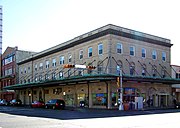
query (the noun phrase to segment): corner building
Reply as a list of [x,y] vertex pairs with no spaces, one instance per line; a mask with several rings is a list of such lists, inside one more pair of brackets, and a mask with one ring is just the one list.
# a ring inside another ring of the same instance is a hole
[[[19,67],[19,84],[13,85],[4,89],[15,89],[24,104],[29,104],[35,100],[42,100],[46,102],[51,99],[56,98],[60,98],[65,100],[66,106],[73,106],[78,107],[80,101],[85,101],[87,107],[92,108],[105,108],[110,109],[119,107],[117,105],[119,96],[117,80],[121,70],[122,72],[123,102],[125,110],[134,109],[138,109],[138,102],[144,107],[167,107],[172,106],[172,90],[171,85],[180,82],[179,80],[171,78],[171,68],[170,64],[171,56],[171,45],[170,40],[121,27],[110,24],[107,25],[79,36],[73,39],[38,53],[18,63]],[[88,66],[89,65],[94,66],[97,68],[92,70],[87,69],[67,68],[63,68],[63,64],[72,64],[74,65],[79,64]],[[139,96],[142,102],[137,101]],[[130,108],[130,103],[134,104]]]

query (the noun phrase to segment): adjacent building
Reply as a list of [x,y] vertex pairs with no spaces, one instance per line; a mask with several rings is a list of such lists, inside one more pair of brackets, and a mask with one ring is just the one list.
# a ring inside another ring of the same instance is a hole
[[[80,101],[84,101],[89,108],[106,108],[108,109],[117,108],[117,104],[119,97],[120,90],[119,81],[120,72],[122,72],[123,102],[125,110],[129,109],[131,104],[131,109],[147,107],[171,107],[173,98],[172,93],[172,84],[180,83],[180,81],[171,77],[171,44],[170,40],[156,36],[109,24],[102,27],[79,36],[66,42],[53,47],[33,55],[23,60],[18,63],[19,69],[19,84],[15,84],[4,88],[5,89],[14,90],[19,94],[19,98],[23,101],[24,104],[29,104],[35,100],[40,100],[47,101],[54,98],[60,98],[65,100],[67,106],[79,106]],[[64,68],[64,64],[77,65],[95,66],[95,69],[83,68]]]
[[33,52],[24,51],[20,50],[18,50],[18,47],[7,47],[7,48],[1,56],[1,75],[0,80],[1,86],[0,95],[0,99],[6,99],[8,101],[13,100],[11,99],[17,98],[15,94],[14,90],[3,90],[3,87],[7,87],[18,83],[18,78],[19,80],[18,73],[19,72],[17,63],[21,60],[22,60],[33,54]]
[[[175,98],[177,102],[180,102],[180,84],[174,84],[172,86],[173,94],[174,100]],[[180,79],[180,66],[176,65],[171,65],[172,69],[172,77],[176,79]]]

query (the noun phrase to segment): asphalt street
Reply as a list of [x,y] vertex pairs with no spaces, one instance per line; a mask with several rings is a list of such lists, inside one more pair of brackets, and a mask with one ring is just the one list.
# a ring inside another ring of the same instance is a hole
[[[90,109],[83,109],[79,108],[75,109],[57,110],[46,109],[38,108],[20,107],[0,106],[0,128],[23,128],[21,127],[28,128],[54,128],[58,127],[63,128],[97,128],[95,127],[102,128],[110,128],[108,127],[114,128],[118,127],[119,128],[139,128],[144,127],[148,128],[149,127],[153,128],[157,126],[159,127],[163,126],[163,128],[170,127],[170,125],[176,128],[180,128],[180,123],[178,119],[180,118],[180,109],[170,109],[156,110],[134,111],[124,111],[112,110]],[[150,123],[153,122],[152,124]]]

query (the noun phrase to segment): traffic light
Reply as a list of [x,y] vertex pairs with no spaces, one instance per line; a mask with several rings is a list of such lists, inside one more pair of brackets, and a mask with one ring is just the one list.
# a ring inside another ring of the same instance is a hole
[[66,64],[62,67],[67,68],[74,68],[76,66],[74,65],[70,64]]
[[97,67],[93,66],[87,66],[88,69],[95,69]]

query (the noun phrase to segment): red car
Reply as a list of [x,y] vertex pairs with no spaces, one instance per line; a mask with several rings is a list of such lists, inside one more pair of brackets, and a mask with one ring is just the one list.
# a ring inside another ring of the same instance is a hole
[[32,108],[41,108],[45,107],[45,103],[42,101],[34,101],[31,105]]

